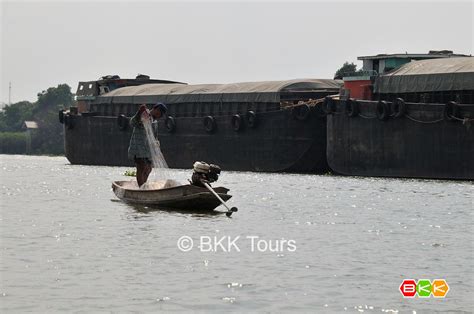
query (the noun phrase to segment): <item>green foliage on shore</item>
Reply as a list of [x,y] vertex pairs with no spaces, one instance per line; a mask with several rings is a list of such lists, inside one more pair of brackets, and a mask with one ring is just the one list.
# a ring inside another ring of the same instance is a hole
[[34,104],[28,101],[20,101],[20,102],[13,104],[9,106],[8,105],[4,107],[3,111],[0,112],[0,132],[18,132],[22,131],[22,125],[25,120],[31,120],[33,112]]
[[125,170],[124,176],[127,176],[136,177],[136,170],[127,170],[126,172]]
[[26,132],[0,132],[0,154],[21,154],[25,153],[26,147]]
[[[60,155],[64,154],[64,138],[63,125],[58,122],[58,110],[68,108],[74,104],[74,96],[71,92],[71,88],[66,84],[61,84],[56,87],[51,87],[37,95],[38,97],[37,101],[33,103],[26,101],[22,101],[6,106],[0,112],[0,152],[7,153],[23,154],[26,153],[26,136],[23,126],[25,120],[36,121],[38,125],[38,129],[31,131],[31,154],[35,154]],[[23,137],[18,134],[12,136],[12,132],[23,133]],[[19,150],[21,146],[24,150]]]

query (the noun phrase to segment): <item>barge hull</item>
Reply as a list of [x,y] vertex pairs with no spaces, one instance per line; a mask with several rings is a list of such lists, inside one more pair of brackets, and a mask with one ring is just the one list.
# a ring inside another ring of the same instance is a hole
[[[245,120],[240,131],[234,131],[231,122],[231,116],[215,116],[216,128],[212,133],[206,132],[202,117],[189,117],[175,118],[176,128],[171,133],[167,130],[163,120],[158,121],[157,134],[163,154],[170,168],[189,168],[197,159],[218,164],[226,170],[245,171],[323,173],[329,170],[326,160],[326,120],[317,115],[314,109],[304,121],[294,118],[290,108],[271,112],[258,113],[258,124],[252,129]],[[65,147],[66,157],[73,164],[117,166],[133,166],[134,162],[128,159],[127,152],[132,131],[130,127],[124,130],[119,130],[117,117],[71,115],[72,121],[65,128]]]
[[366,176],[424,178],[474,180],[474,163],[472,159],[474,155],[474,105],[459,105],[459,118],[449,120],[444,116],[445,104],[407,104],[405,115],[396,119],[393,115],[384,121],[377,118],[376,113],[377,102],[359,101],[360,112],[357,116],[351,117],[345,112],[346,104],[344,100],[334,100],[334,113],[327,115],[327,157],[329,166],[334,172],[345,175]]

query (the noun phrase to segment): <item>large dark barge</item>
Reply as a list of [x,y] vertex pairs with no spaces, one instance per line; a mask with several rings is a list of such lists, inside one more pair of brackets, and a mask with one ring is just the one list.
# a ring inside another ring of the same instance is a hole
[[128,118],[132,116],[141,104],[153,105],[158,102],[165,103],[169,108],[166,118],[159,121],[155,127],[165,158],[171,168],[189,168],[197,159],[218,164],[228,170],[278,172],[304,172],[321,173],[329,170],[326,160],[326,119],[317,100],[338,92],[342,81],[312,79],[226,84],[189,85],[177,82],[163,81],[157,82],[143,76],[134,80],[124,80],[113,75],[98,81],[80,82],[76,93],[78,106],[66,112],[60,111],[60,120],[65,126],[65,155],[72,164],[123,166],[130,166],[134,163],[126,158],[132,129],[128,126]]
[[345,87],[337,97],[326,97],[324,108],[327,113],[327,158],[330,168],[337,173],[347,175],[455,179],[474,180],[474,57],[450,57],[430,60],[413,61],[382,75],[367,72],[361,76],[344,78]]

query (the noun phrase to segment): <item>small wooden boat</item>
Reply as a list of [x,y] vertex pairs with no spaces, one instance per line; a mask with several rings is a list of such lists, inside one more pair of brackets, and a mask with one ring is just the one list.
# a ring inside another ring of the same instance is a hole
[[[134,181],[116,181],[112,183],[113,191],[118,198],[128,203],[147,205],[167,209],[173,209],[195,211],[212,211],[222,203],[205,188],[189,184],[157,189],[139,189]],[[229,200],[232,196],[226,193],[230,190],[223,187],[217,187],[213,190],[225,201]]]

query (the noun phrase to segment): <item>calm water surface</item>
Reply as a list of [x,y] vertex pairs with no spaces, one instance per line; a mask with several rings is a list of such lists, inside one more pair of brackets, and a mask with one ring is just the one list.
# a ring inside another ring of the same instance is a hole
[[[131,168],[72,166],[63,158],[10,156],[2,155],[0,169],[1,217],[0,310],[4,312],[136,311],[141,312],[171,311],[298,312],[431,312],[438,311],[473,312],[473,191],[473,182],[356,178],[329,176],[224,172],[218,184],[230,188],[233,197],[229,202],[240,209],[230,220],[223,215],[202,215],[178,212],[150,211],[143,207],[133,207],[117,200],[110,187],[112,181],[131,179],[123,176],[124,171]],[[398,288],[404,278],[445,279],[451,287],[445,299],[403,299]],[[205,243],[199,248],[200,237],[238,238],[236,245],[240,250],[207,252]],[[195,246],[188,252],[179,251],[176,241],[184,235],[192,238]],[[284,244],[282,250],[273,244],[282,239],[295,241],[296,250],[292,252]],[[171,170],[173,177],[184,183],[191,171]],[[258,236],[264,243],[253,251],[249,236]],[[272,250],[263,250],[269,242]]]

